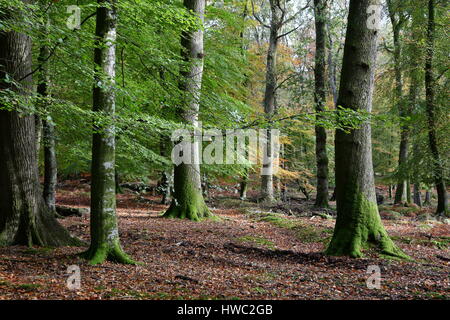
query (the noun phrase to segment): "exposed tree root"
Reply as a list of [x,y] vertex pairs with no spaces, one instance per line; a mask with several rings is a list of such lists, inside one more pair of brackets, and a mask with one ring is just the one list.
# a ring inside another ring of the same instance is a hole
[[103,263],[105,261],[109,261],[124,264],[137,264],[137,262],[135,261],[125,253],[118,243],[111,246],[101,246],[94,248],[91,247],[86,251],[80,254],[81,257],[88,260],[89,264],[94,265]]

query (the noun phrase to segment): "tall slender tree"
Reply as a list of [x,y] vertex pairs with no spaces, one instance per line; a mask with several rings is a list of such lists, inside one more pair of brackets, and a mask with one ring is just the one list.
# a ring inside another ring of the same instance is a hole
[[[163,217],[178,218],[185,218],[197,221],[211,216],[212,215],[206,204],[202,193],[201,182],[200,166],[196,159],[199,159],[199,149],[194,142],[191,151],[191,158],[194,159],[193,163],[182,163],[174,166],[174,190],[171,205],[165,213]],[[183,32],[181,41],[182,47],[182,55],[188,66],[187,70],[183,71],[180,86],[185,95],[184,107],[179,109],[179,116],[183,122],[197,128],[199,127],[198,120],[201,91],[203,71],[203,59],[204,55],[203,40],[203,30],[200,28],[196,30],[190,30]],[[190,11],[198,17],[200,23],[204,23],[205,0],[184,0],[184,6]]]
[[[359,128],[346,132],[340,129],[336,129],[335,147],[337,220],[332,239],[327,250],[328,255],[347,255],[353,257],[361,257],[363,248],[369,243],[375,244],[383,254],[406,257],[396,246],[389,237],[381,221],[378,211],[375,191],[371,141],[371,128],[370,123],[366,122]],[[379,4],[374,0],[351,0],[350,3],[338,102],[339,106],[350,110],[371,112],[376,64],[377,43],[378,31],[370,28],[368,22],[370,15],[369,6]]]
[[[275,111],[277,79],[276,62],[277,64],[277,54],[279,39],[279,35],[283,22],[281,17],[282,13],[279,5],[279,1],[270,0],[270,4],[271,18],[269,28],[269,44],[267,53],[266,70],[266,76],[264,98],[263,103],[264,111],[267,117],[268,118],[272,117]],[[274,201],[273,176],[270,171],[270,167],[274,164],[270,162],[263,165],[268,172],[261,177],[261,197],[263,201]],[[270,160],[271,157],[270,143],[268,143],[264,151]],[[270,141],[270,131],[269,129],[267,139]]]
[[[242,56],[245,56],[245,51],[246,51],[244,38],[245,30],[245,22],[247,18],[248,14],[248,0],[244,0],[242,18],[242,25],[239,36],[240,36],[241,44],[241,50]],[[249,178],[249,168],[244,168],[244,171],[241,177],[240,183],[239,194],[241,200],[245,200],[247,199],[247,195]],[[249,77],[246,73],[244,79],[243,84],[246,88],[249,84]]]
[[[408,103],[412,115],[417,115],[420,111],[420,107],[418,107],[418,101],[421,89],[419,74],[420,66],[415,65],[417,57],[412,53],[416,53],[418,43],[419,43],[417,35],[415,32],[411,32],[410,38],[413,40],[407,48],[409,49],[408,56],[408,61],[410,66],[409,75],[410,81],[409,86]],[[420,188],[421,179],[420,174],[421,168],[415,165],[411,173],[411,180],[413,184],[413,202],[422,208],[423,203]],[[413,158],[418,158],[420,146],[417,140],[413,142],[412,151]],[[412,129],[411,136],[414,137],[414,134],[419,134]],[[412,28],[416,23],[414,17],[412,19]]]
[[[165,168],[162,172],[160,181],[158,182],[160,191],[162,195],[161,204],[169,204],[172,193],[173,183],[173,167],[169,168]],[[161,135],[160,140],[160,155],[166,157],[170,156],[170,149],[172,146],[172,142],[169,137],[165,135]]]
[[328,40],[327,45],[328,49],[327,64],[328,64],[327,69],[329,88],[333,98],[333,102],[335,106],[336,105],[338,96],[336,80],[336,65],[334,57],[333,48],[333,42],[329,29],[329,23],[327,23],[326,26],[326,32]]
[[[419,81],[418,77],[417,70],[414,69],[410,71],[410,82],[409,95],[408,102],[410,106],[408,107],[412,110],[412,114],[418,113],[417,103],[419,92]],[[420,180],[419,173],[420,169],[415,166],[412,170],[411,176],[413,184],[413,199],[414,203],[422,207],[422,200],[420,188]],[[419,153],[419,146],[417,141],[413,143],[412,152],[415,159]]]
[[[273,117],[276,110],[276,95],[278,87],[277,82],[277,56],[279,40],[297,29],[296,27],[284,33],[281,32],[283,27],[293,20],[297,15],[288,16],[287,0],[269,0],[271,14],[269,23],[264,23],[260,17],[255,12],[253,0],[252,3],[253,15],[260,24],[269,30],[269,42],[266,63],[266,68],[265,87],[263,104],[265,115],[268,120]],[[272,171],[273,164],[271,160],[263,164],[264,173],[261,178],[261,200],[271,202],[274,200],[273,176]],[[274,151],[271,147],[271,130],[267,130],[267,143],[264,147],[263,151],[267,159],[272,159],[274,155]],[[308,5],[302,9],[306,9]]]
[[[47,115],[42,120],[42,138],[44,154],[44,181],[43,194],[45,203],[52,212],[56,212],[56,197],[57,175],[57,169],[55,143],[55,128],[51,116]],[[49,84],[48,66],[45,62],[50,53],[49,47],[46,43],[49,24],[50,24],[48,12],[44,12],[44,21],[42,30],[43,42],[39,50],[38,62],[41,66],[38,78],[37,92],[43,100],[42,108],[43,110],[47,109],[47,103]],[[47,4],[41,1],[41,5],[44,11]]]
[[92,152],[92,163],[91,172],[92,176],[91,191],[91,211],[90,226],[91,242],[88,250],[83,255],[92,264],[97,264],[107,260],[123,263],[135,263],[130,257],[125,254],[120,244],[116,212],[115,171],[115,128],[114,124],[115,102],[114,86],[115,82],[116,36],[117,15],[116,8],[116,0],[99,0],[96,15],[96,40],[94,54],[95,75],[93,93],[93,112],[99,116],[107,118],[102,125],[94,125]]
[[[162,195],[161,203],[166,205],[171,202],[171,198],[173,186],[173,168],[172,166],[169,168],[164,168],[161,173],[161,177],[158,182],[158,186],[159,190]],[[160,143],[159,141],[160,146],[159,151],[161,156],[166,157],[170,157],[170,153],[173,146],[173,144],[168,134],[163,132],[160,136]],[[165,70],[161,69],[159,72],[160,79],[162,82],[166,81]],[[166,106],[164,102],[163,101],[162,106],[164,109]]]
[[[318,121],[321,117],[321,112],[325,111],[326,97],[326,25],[326,12],[327,0],[314,0],[315,31],[316,37],[315,41],[316,45],[314,74],[315,78],[315,101],[316,117]],[[315,206],[320,207],[328,207],[328,159],[326,147],[327,135],[326,130],[323,126],[317,125],[315,127],[316,143],[315,147],[317,172],[317,191],[315,203]]]
[[448,205],[447,194],[444,177],[444,171],[442,166],[441,157],[438,147],[436,127],[435,78],[433,68],[433,63],[435,47],[435,30],[436,26],[435,17],[436,0],[428,0],[428,23],[426,41],[425,75],[426,105],[429,145],[434,162],[434,168],[433,172],[438,199],[438,203],[436,211],[437,214],[448,215]]
[[[403,81],[401,64],[402,52],[401,39],[400,37],[403,26],[407,20],[407,18],[401,7],[401,2],[396,0],[389,0],[387,1],[390,20],[392,25],[394,50],[393,49],[395,81],[395,100],[399,115],[401,118],[408,116],[409,112],[408,104],[403,100]],[[409,141],[409,127],[405,124],[401,124],[399,154],[398,167],[400,171],[404,171],[408,157]],[[404,173],[400,172],[400,176],[398,179],[394,202],[395,204],[410,202],[407,190],[410,186],[404,176]]]
[[[40,187],[38,172],[36,141],[35,117],[27,112],[19,111],[13,108],[22,109],[33,88],[31,79],[32,45],[31,39],[28,35],[11,30],[2,31],[0,33],[0,89],[13,92],[22,97],[17,101],[21,101],[18,106],[0,105],[0,244],[7,245],[11,244],[52,246],[69,245],[77,245],[81,242],[71,237],[69,233],[58,222],[45,204]],[[26,20],[23,12],[13,12],[13,9],[2,7],[0,20],[6,22],[22,22]],[[30,2],[24,1],[25,5]]]

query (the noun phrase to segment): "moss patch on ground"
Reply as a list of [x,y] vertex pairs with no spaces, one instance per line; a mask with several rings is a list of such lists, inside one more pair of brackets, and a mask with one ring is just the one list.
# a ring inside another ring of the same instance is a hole
[[247,242],[252,243],[271,249],[275,249],[275,246],[273,242],[263,237],[259,236],[254,236],[246,235],[248,236],[243,236],[238,238],[237,240],[241,242]]
[[446,236],[432,238],[430,239],[421,239],[406,237],[391,236],[391,239],[395,241],[404,243],[409,244],[420,245],[432,247],[433,246],[441,250],[446,250],[450,248],[450,237],[444,237]]
[[309,225],[308,225],[297,219],[287,217],[281,214],[268,212],[259,213],[253,212],[247,212],[253,219],[259,222],[266,222],[270,223],[279,228],[288,229],[293,231],[297,239],[303,242],[308,243],[317,242],[328,243],[332,235],[333,231],[331,228],[319,228]]

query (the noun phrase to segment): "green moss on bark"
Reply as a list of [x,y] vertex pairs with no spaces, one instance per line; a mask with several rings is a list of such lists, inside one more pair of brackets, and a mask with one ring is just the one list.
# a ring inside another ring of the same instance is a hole
[[206,204],[200,191],[194,190],[193,188],[189,190],[186,190],[182,193],[177,194],[177,196],[173,199],[171,204],[167,211],[164,213],[163,217],[170,218],[174,218],[187,219],[195,221],[200,221],[204,219],[209,218],[213,216]]
[[200,185],[200,170],[197,164],[186,164],[182,163],[174,168],[174,191],[171,205],[162,217],[172,218],[189,219],[189,220],[198,221],[208,218],[213,217],[213,215],[208,208],[205,202]]
[[128,256],[123,250],[120,245],[117,240],[117,242],[111,245],[104,244],[104,245],[88,248],[90,249],[80,254],[80,256],[88,260],[89,264],[95,265],[96,264],[100,264],[105,261],[109,261],[126,264],[136,264],[138,263]]
[[352,199],[348,199],[349,203],[346,207],[349,211],[343,215],[338,217],[333,237],[325,254],[339,256],[349,256],[357,258],[363,256],[363,250],[367,248],[370,244],[374,245],[381,254],[408,259],[407,255],[395,245],[388,235],[381,221],[376,203],[371,201],[361,192],[357,192]]

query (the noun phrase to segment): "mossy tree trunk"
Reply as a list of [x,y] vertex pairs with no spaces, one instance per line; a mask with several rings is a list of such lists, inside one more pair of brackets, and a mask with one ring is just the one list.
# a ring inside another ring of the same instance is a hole
[[445,182],[444,170],[438,145],[436,130],[436,115],[435,92],[435,78],[433,68],[433,64],[435,45],[435,0],[428,0],[428,22],[426,48],[425,77],[426,101],[426,105],[429,145],[434,162],[433,174],[437,193],[438,202],[436,210],[436,214],[445,215],[450,215],[448,208],[448,203]]
[[[82,243],[71,237],[67,230],[60,225],[45,204],[41,192],[39,181],[36,143],[35,116],[23,114],[18,112],[4,109],[0,111],[0,245],[6,245],[17,244],[30,246],[34,245],[49,246],[78,245]],[[32,91],[31,69],[32,47],[31,38],[24,34],[13,31],[0,31],[0,90],[11,90],[22,96],[30,95]],[[15,19],[24,20],[24,16],[14,15],[9,10],[5,10],[1,13],[0,20]],[[12,84],[7,78],[14,79],[19,85]]]
[[[319,114],[325,110],[326,100],[326,87],[325,83],[326,79],[326,13],[327,0],[314,0],[314,7],[316,42],[315,65],[314,73],[315,77],[315,107],[317,114],[315,119],[320,120],[322,116]],[[317,188],[315,206],[318,207],[324,208],[328,207],[328,159],[326,147],[327,136],[326,129],[322,126],[316,124],[315,129],[316,142],[315,146],[317,173]]]
[[189,220],[199,221],[212,215],[207,207],[203,197],[200,178],[200,175],[198,174],[199,166],[191,164],[181,164],[174,167],[174,191],[172,201],[170,206],[163,216],[165,217],[172,218],[191,219]]
[[133,260],[124,253],[121,247],[118,230],[116,211],[115,164],[115,128],[113,122],[115,110],[115,96],[114,92],[115,76],[115,49],[117,16],[115,0],[98,0],[98,5],[96,19],[96,45],[94,51],[95,77],[95,83],[93,91],[93,112],[107,117],[108,121],[100,126],[94,125],[92,152],[92,163],[91,172],[92,176],[91,191],[91,210],[90,227],[91,241],[89,249],[83,255],[92,264],[97,264],[109,260],[121,263],[133,263]]
[[[201,183],[200,165],[196,159],[199,159],[199,149],[194,142],[192,150],[192,163],[182,163],[174,166],[174,190],[171,205],[163,216],[171,218],[184,218],[197,221],[211,216],[212,215],[205,203],[202,192]],[[203,59],[204,55],[203,42],[203,30],[199,29],[194,31],[189,31],[183,32],[181,41],[182,49],[182,55],[188,66],[187,70],[182,71],[182,79],[180,85],[185,94],[185,104],[179,113],[182,121],[187,124],[191,125],[195,128],[199,127],[198,118],[203,71]],[[205,0],[184,0],[184,6],[195,14],[202,23],[204,22]]]
[[[352,130],[348,133],[337,129],[335,145],[337,219],[332,239],[326,252],[330,255],[344,255],[354,257],[362,257],[363,249],[370,243],[374,244],[383,254],[406,257],[395,245],[389,237],[381,221],[378,211],[375,191],[371,143],[371,128],[369,123],[364,123],[360,128]],[[350,4],[338,103],[340,107],[361,111],[371,112],[376,63],[377,41],[378,31],[369,29],[367,23],[369,16],[367,12],[370,5],[377,5],[377,0],[351,0]]]

